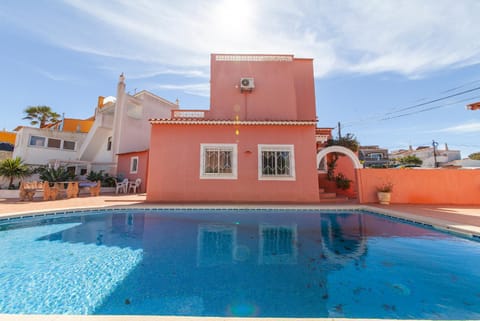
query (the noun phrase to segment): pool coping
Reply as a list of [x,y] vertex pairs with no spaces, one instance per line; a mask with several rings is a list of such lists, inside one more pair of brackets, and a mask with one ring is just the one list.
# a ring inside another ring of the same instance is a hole
[[98,210],[103,212],[108,211],[136,209],[149,210],[210,210],[295,210],[324,210],[338,212],[338,211],[355,210],[366,212],[371,212],[387,216],[404,220],[409,222],[428,226],[438,230],[450,233],[457,234],[480,241],[480,227],[466,224],[461,224],[443,219],[438,218],[412,214],[404,211],[390,209],[386,207],[356,204],[350,205],[334,205],[330,204],[322,205],[263,205],[255,204],[249,205],[243,204],[225,205],[203,204],[155,204],[143,203],[143,204],[103,206],[88,206],[76,208],[60,208],[41,211],[35,210],[4,214],[0,214],[0,224],[18,219],[31,218],[39,216],[64,215]]
[[[97,210],[104,212],[119,210],[139,209],[190,210],[200,209],[205,210],[211,209],[218,210],[233,210],[237,209],[244,210],[328,210],[334,212],[339,212],[347,210],[357,210],[365,212],[371,212],[431,227],[443,231],[464,236],[480,241],[480,227],[456,223],[451,221],[408,213],[400,210],[395,210],[383,207],[356,204],[348,205],[336,204],[314,205],[264,205],[254,204],[250,205],[244,204],[221,205],[205,204],[159,204],[139,203],[141,204],[105,206],[89,206],[74,208],[60,208],[41,211],[35,210],[4,214],[0,214],[0,224],[6,220],[13,221],[23,218],[30,218],[50,214],[67,215],[71,213],[80,213],[88,211]],[[304,321],[349,321],[354,320],[365,321],[369,320],[376,321],[384,321],[390,319],[350,318],[261,318],[250,317],[246,318],[236,317],[204,317],[182,316],[155,316],[133,315],[33,315],[0,314],[0,321],[88,321],[118,321],[135,320],[157,321],[161,320],[170,321],[213,321],[226,320],[271,321],[287,321],[300,319]],[[426,319],[404,319],[409,321],[424,320]],[[403,319],[394,319],[398,321]]]

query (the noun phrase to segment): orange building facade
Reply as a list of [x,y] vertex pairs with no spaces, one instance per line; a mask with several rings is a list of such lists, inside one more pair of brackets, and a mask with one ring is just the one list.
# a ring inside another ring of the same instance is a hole
[[211,59],[211,94],[209,110],[175,110],[169,119],[152,119],[151,141],[149,154],[148,171],[147,201],[154,202],[280,202],[303,203],[317,202],[319,198],[316,158],[316,121],[313,64],[312,59],[298,59],[290,55],[226,55],[212,54]]

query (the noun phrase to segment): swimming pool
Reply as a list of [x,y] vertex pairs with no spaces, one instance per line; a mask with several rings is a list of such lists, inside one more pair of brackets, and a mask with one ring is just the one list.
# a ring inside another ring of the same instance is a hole
[[0,313],[29,314],[92,314],[293,317],[399,318],[432,319],[480,319],[480,242],[447,234],[414,224],[401,222],[377,214],[358,211],[345,212],[302,210],[130,210],[89,211],[6,221],[0,224],[0,248],[2,252],[0,267]]

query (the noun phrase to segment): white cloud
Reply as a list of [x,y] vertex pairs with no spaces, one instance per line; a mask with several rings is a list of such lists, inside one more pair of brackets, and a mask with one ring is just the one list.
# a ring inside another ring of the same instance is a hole
[[164,70],[188,77],[193,76],[188,71],[209,67],[209,53],[292,53],[297,56],[315,58],[315,75],[319,77],[335,72],[375,73],[382,72],[395,72],[414,77],[440,69],[480,63],[480,45],[476,31],[480,29],[480,2],[475,0],[463,0],[460,5],[449,0],[395,1],[373,0],[347,0],[339,2],[324,0],[282,1],[281,6],[278,1],[230,0],[200,1],[178,0],[174,1],[158,0],[128,1],[66,0],[67,6],[60,8],[67,13],[46,17],[34,10],[22,12],[16,23],[28,22],[41,36],[58,45],[73,50],[98,56],[150,64],[153,70]]
[[450,127],[440,130],[437,131],[439,132],[445,132],[459,134],[480,132],[480,122],[476,121],[478,122],[470,122]]
[[208,83],[200,83],[198,84],[186,84],[182,85],[170,84],[162,84],[154,86],[155,89],[178,90],[189,94],[206,97],[209,97],[210,93],[210,84]]
[[166,75],[177,75],[186,77],[191,78],[208,78],[211,76],[204,71],[197,69],[184,70],[178,69],[165,69],[163,70],[150,72],[129,74],[128,77],[130,79],[139,79],[152,78],[157,76]]
[[63,81],[72,80],[71,78],[67,76],[54,73],[44,70],[36,68],[35,69],[36,71],[43,76],[51,80],[58,81]]

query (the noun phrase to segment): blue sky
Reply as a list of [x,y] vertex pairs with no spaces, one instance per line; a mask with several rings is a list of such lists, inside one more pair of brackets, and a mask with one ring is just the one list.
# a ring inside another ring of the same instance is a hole
[[315,0],[214,0],[210,1],[114,0],[23,0],[15,1],[5,0],[0,2],[0,71],[0,91],[2,98],[0,129],[12,130],[18,125],[29,125],[23,118],[23,109],[31,105],[49,105],[55,111],[71,118],[86,118],[93,115],[98,96],[115,95],[119,73],[125,72],[128,92],[147,90],[171,101],[179,98],[181,108],[209,108],[209,53],[279,53],[314,58],[317,112],[320,127],[336,127],[339,121],[342,125],[342,134],[353,133],[363,145],[378,145],[392,150],[431,144],[433,140],[462,151],[462,157],[480,150],[480,111],[467,111],[465,104],[480,101],[480,42],[477,37],[480,26],[480,1],[474,0],[394,0],[331,1]]

